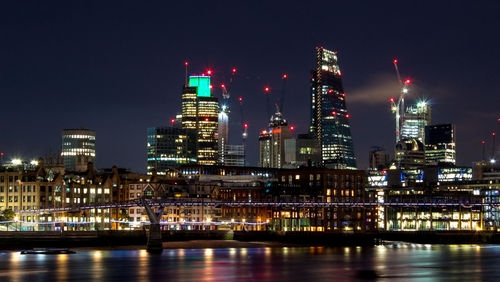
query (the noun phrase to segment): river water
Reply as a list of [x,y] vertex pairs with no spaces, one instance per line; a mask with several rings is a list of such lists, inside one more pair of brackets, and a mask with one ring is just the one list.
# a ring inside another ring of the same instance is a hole
[[0,252],[0,281],[66,281],[70,280],[87,281],[143,281],[147,280],[166,281],[304,281],[354,281],[362,279],[374,279],[378,281],[400,281],[459,280],[464,281],[493,280],[500,281],[500,245],[424,245],[403,243],[371,247],[348,247],[342,248],[314,247],[245,248],[200,249],[175,249],[165,250],[162,255],[150,255],[144,250],[77,250],[77,254],[59,255],[22,255],[18,252],[10,251]]

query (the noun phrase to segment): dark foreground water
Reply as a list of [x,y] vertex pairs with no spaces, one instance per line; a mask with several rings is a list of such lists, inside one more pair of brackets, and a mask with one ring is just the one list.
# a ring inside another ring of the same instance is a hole
[[150,255],[143,250],[79,250],[76,254],[64,255],[21,255],[17,252],[0,252],[0,281],[63,281],[67,280],[96,281],[142,281],[146,280],[167,281],[305,281],[353,281],[378,275],[377,281],[420,280],[459,280],[464,281],[493,280],[500,281],[500,246],[494,245],[483,246],[467,245],[455,245],[449,246],[437,245],[400,244],[396,245],[369,247],[353,247],[339,248],[317,247],[222,249],[185,249],[165,250],[162,255]]

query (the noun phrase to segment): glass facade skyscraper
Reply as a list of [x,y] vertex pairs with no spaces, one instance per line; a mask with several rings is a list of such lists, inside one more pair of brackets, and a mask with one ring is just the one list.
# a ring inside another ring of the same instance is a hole
[[195,131],[176,127],[153,127],[148,128],[147,137],[147,171],[149,175],[154,169],[161,175],[166,173],[169,168],[178,166],[183,164],[196,163],[196,140]]
[[342,84],[341,75],[337,59],[337,52],[327,50],[322,47],[316,47],[316,65],[311,76],[311,121],[310,134],[319,141],[321,148],[322,163],[327,167],[339,169],[356,169],[356,162],[349,122],[349,116],[346,106],[345,95]]
[[425,129],[426,163],[449,163],[455,165],[456,163],[456,145],[455,126],[452,124],[441,124],[435,125],[426,126]]
[[425,135],[425,127],[431,123],[431,106],[427,102],[423,101],[419,101],[416,105],[408,107],[405,111],[404,116],[403,122],[401,130],[401,139],[417,138],[421,142],[425,144],[426,140]]
[[89,162],[95,163],[96,150],[95,152],[96,132],[93,130],[81,128],[79,129],[64,129],[62,132],[62,148],[61,155],[63,158],[65,170],[73,171],[85,171]]

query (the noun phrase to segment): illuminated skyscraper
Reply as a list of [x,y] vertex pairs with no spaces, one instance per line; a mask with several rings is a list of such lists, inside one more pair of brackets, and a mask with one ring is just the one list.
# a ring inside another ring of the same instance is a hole
[[341,75],[337,59],[337,52],[327,50],[322,47],[316,47],[316,66],[311,77],[311,121],[310,134],[320,142],[322,161],[324,165],[331,168],[344,169],[356,169],[356,162],[349,122],[349,115],[346,108],[345,95],[342,84]]
[[211,91],[210,76],[189,76],[189,86],[184,86],[182,97],[182,128],[187,129],[192,129],[196,131],[196,144],[197,160],[198,164],[211,165],[216,165],[218,158],[218,118],[219,108],[218,99],[212,96]]
[[227,149],[226,146],[228,145],[229,127],[229,117],[227,112],[223,110],[219,112],[218,117],[218,141],[219,163],[221,164],[225,164],[226,160],[226,158],[225,153]]
[[425,154],[427,163],[436,163],[434,164],[445,163],[456,164],[456,149],[455,145],[456,143],[455,126],[452,124],[441,124],[437,125],[431,125],[425,127],[425,146],[426,150]]
[[417,138],[421,142],[425,144],[426,141],[425,136],[425,127],[431,123],[431,107],[427,102],[423,101],[419,101],[415,106],[410,106],[405,110],[403,122],[401,130],[401,139]]
[[278,110],[271,118],[269,125],[269,130],[262,131],[259,138],[259,145],[260,153],[259,166],[263,167],[282,168],[285,161],[285,140],[291,138],[292,131],[287,122]]
[[64,166],[66,170],[75,171],[85,171],[89,162],[95,163],[96,150],[95,152],[96,133],[94,130],[81,128],[79,129],[64,129],[62,132],[62,150],[61,155],[64,161]]

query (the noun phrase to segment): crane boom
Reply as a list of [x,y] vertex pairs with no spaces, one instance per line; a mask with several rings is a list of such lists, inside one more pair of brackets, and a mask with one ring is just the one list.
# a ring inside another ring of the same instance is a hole
[[286,89],[286,82],[288,77],[287,74],[283,74],[282,79],[283,83],[282,85],[281,96],[279,102],[279,108],[282,113],[283,113],[284,104]]
[[394,58],[393,62],[399,84],[401,89],[400,91],[400,95],[396,103],[395,99],[391,98],[391,109],[395,116],[396,128],[395,126],[396,143],[401,139],[401,127],[403,126],[405,113],[404,104],[405,95],[408,91],[408,87],[411,82],[409,79],[402,81],[398,66],[398,60]]

